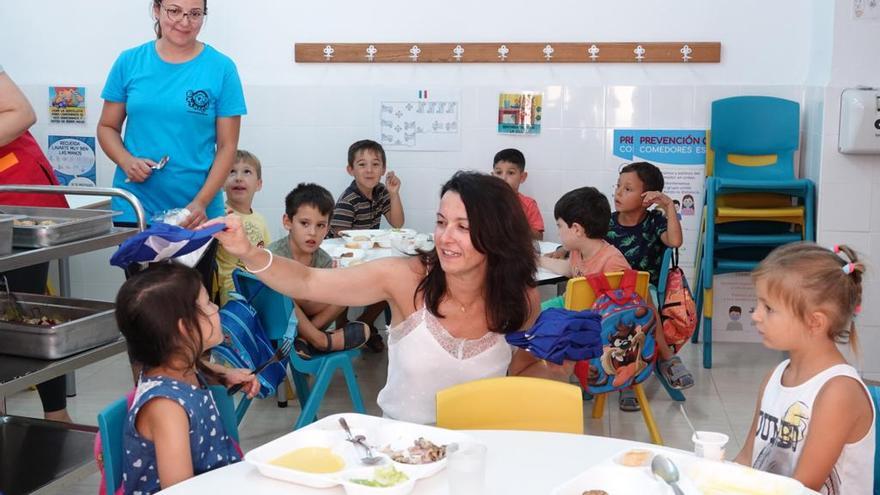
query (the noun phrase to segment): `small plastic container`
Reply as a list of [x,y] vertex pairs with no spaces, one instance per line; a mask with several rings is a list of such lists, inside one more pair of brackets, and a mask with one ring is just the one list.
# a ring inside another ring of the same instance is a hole
[[723,433],[704,431],[698,431],[693,434],[692,439],[694,443],[694,451],[697,456],[710,460],[723,461],[725,456],[725,447],[729,440],[729,436]]

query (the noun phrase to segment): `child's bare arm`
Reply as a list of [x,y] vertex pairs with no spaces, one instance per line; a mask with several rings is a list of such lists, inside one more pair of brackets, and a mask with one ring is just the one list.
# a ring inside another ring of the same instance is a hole
[[401,181],[394,172],[388,172],[386,176],[386,187],[389,193],[390,201],[390,209],[385,215],[387,220],[392,227],[396,228],[400,228],[404,225],[405,219],[402,203],[399,192],[400,192]]
[[766,385],[772,375],[772,371],[765,376],[765,377],[759,391],[752,424],[747,435],[742,449],[734,460],[737,463],[748,466],[751,466],[752,454],[754,443],[754,439],[756,434],[760,412],[760,406]]
[[800,457],[792,477],[803,483],[806,487],[819,491],[827,479],[839,457],[845,444],[857,441],[867,434],[873,422],[871,404],[860,383],[848,377],[836,377],[826,383],[815,399],[810,420],[809,431]]
[[539,256],[538,260],[541,267],[545,268],[557,274],[569,277],[572,275],[570,261],[565,259],[555,259],[548,256]]
[[163,489],[188,479],[194,476],[189,439],[189,420],[182,406],[170,399],[164,398],[156,398],[147,402],[141,409],[136,420],[136,426],[140,434],[154,443],[156,455],[156,467]]
[[653,204],[657,204],[665,213],[667,221],[667,230],[661,235],[661,239],[664,244],[669,247],[677,248],[681,246],[683,242],[683,236],[680,222],[672,200],[666,195],[661,192],[653,191],[643,192],[643,205],[647,207]]

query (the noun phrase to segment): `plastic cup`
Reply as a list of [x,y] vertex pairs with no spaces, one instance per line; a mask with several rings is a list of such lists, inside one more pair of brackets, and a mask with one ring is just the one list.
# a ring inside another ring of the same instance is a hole
[[450,494],[476,494],[485,492],[485,480],[487,449],[486,445],[475,443],[459,444],[457,449],[447,454],[447,468]]
[[723,461],[725,456],[725,446],[729,440],[729,436],[723,433],[704,431],[698,431],[693,434],[692,439],[694,443],[694,451],[697,456],[710,460]]

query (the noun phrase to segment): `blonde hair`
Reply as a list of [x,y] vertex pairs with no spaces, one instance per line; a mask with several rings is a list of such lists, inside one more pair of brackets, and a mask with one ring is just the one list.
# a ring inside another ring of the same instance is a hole
[[765,283],[768,292],[780,297],[781,301],[804,323],[807,319],[808,312],[816,308],[823,308],[829,319],[828,337],[836,343],[850,343],[854,351],[858,351],[858,345],[854,317],[860,309],[862,294],[862,281],[865,265],[859,261],[856,252],[846,245],[836,246],[831,250],[810,242],[784,245],[771,252],[752,273],[754,283],[761,281]]
[[238,151],[237,149],[234,163],[243,162],[253,166],[257,174],[258,179],[261,179],[261,163],[259,159],[252,153],[246,150],[239,149]]

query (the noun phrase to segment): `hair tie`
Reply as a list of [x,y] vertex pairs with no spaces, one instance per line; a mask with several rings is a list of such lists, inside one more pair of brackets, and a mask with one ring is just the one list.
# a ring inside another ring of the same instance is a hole
[[842,267],[842,271],[847,275],[852,274],[855,269],[855,264],[851,262],[846,264]]
[[841,250],[840,251],[840,247],[838,244],[834,244],[836,245],[833,245],[832,249],[834,253],[839,254]]
[[861,312],[861,305],[856,305],[853,311],[853,315],[856,316],[860,314]]

